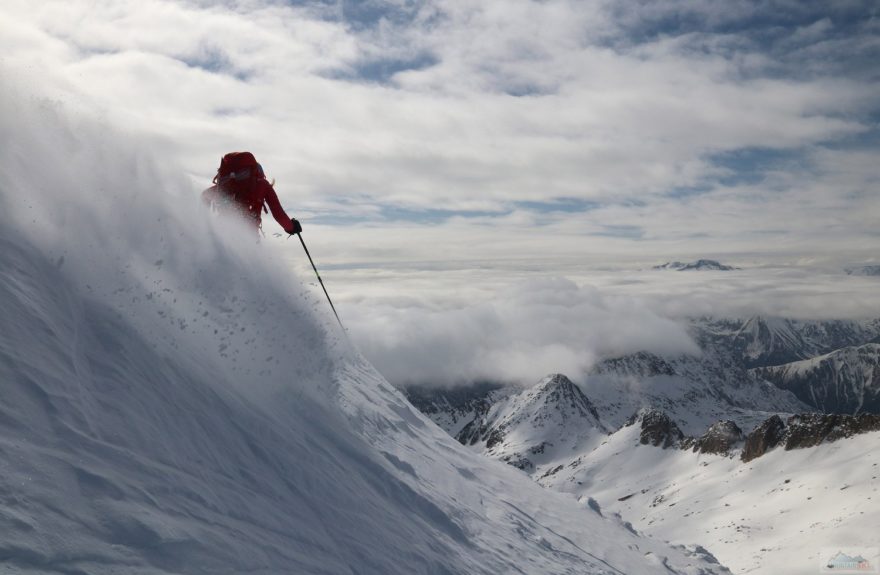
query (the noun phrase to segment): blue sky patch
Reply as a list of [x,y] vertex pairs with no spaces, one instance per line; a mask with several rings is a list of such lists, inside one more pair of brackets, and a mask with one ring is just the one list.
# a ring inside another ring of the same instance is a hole
[[371,83],[386,84],[390,82],[395,74],[406,71],[426,69],[440,62],[436,57],[430,54],[422,54],[408,59],[395,59],[367,60],[356,63],[349,69],[335,70],[329,72],[324,76],[334,79],[350,81],[357,81]]
[[619,238],[638,240],[644,238],[644,230],[642,227],[633,225],[604,225],[600,231],[591,232],[589,235],[595,236]]
[[513,204],[518,208],[541,213],[581,213],[596,209],[602,206],[599,202],[576,198],[557,198],[541,201],[520,201]]
[[216,48],[208,48],[203,53],[192,57],[177,58],[182,62],[189,67],[201,69],[214,74],[219,74],[231,76],[242,81],[247,81],[251,75],[235,67],[227,55],[223,50]]
[[710,156],[710,161],[717,166],[724,168],[730,171],[729,175],[718,178],[718,183],[725,186],[748,185],[757,184],[764,180],[768,172],[772,171],[797,167],[798,171],[808,170],[810,166],[804,150],[798,149],[782,149],[753,147],[717,153]]

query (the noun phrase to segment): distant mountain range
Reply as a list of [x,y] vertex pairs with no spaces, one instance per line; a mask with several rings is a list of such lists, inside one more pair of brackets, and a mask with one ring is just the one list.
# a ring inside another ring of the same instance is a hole
[[848,275],[861,276],[880,276],[880,265],[867,265],[865,266],[860,266],[851,268],[847,268],[845,271]]
[[[617,429],[640,408],[649,407],[667,412],[687,433],[696,434],[717,420],[728,419],[749,430],[771,413],[789,414],[813,411],[845,414],[880,413],[880,319],[867,321],[808,321],[757,316],[742,320],[704,318],[691,320],[689,331],[701,350],[701,354],[663,357],[645,351],[601,360],[575,388],[565,387],[559,391],[571,405],[580,405],[599,422],[592,424],[599,428]],[[466,442],[472,439],[476,430],[489,428],[504,421],[509,428],[513,405],[502,411],[490,409],[520,394],[521,388],[485,382],[477,385],[444,389],[416,386],[405,389],[410,400],[451,434]],[[533,395],[557,380],[550,376],[513,403],[524,409],[540,398]],[[577,396],[575,392],[585,394],[586,400]]]
[[[672,541],[701,541],[711,529],[714,554],[735,571],[775,572],[791,567],[773,553],[775,540],[788,556],[796,555],[817,565],[828,558],[815,556],[831,533],[819,525],[833,525],[835,535],[855,537],[880,521],[880,509],[865,507],[880,471],[880,321],[804,321],[756,316],[745,320],[703,318],[691,321],[690,332],[702,350],[699,356],[662,357],[648,352],[605,358],[577,383],[563,374],[549,375],[530,388],[488,383],[450,390],[413,387],[404,390],[412,403],[463,444],[476,451],[519,468],[546,487],[573,493],[598,513],[619,513],[636,528]],[[834,491],[831,503],[812,503],[814,497]]]
[[718,261],[707,259],[700,259],[693,262],[683,262],[675,261],[653,266],[653,269],[660,270],[693,271],[726,271],[740,269],[735,267],[722,264]]
[[758,377],[771,382],[781,389],[788,389],[805,402],[825,412],[834,413],[856,413],[861,412],[880,413],[880,343],[869,343],[859,346],[850,346],[819,356],[778,366],[757,368],[753,371]]

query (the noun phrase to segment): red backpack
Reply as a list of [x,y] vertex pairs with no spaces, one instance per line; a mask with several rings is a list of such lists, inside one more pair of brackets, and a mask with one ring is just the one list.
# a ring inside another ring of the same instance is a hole
[[234,202],[243,213],[258,219],[261,208],[266,211],[262,196],[258,197],[253,196],[257,182],[265,177],[262,167],[256,160],[253,154],[249,152],[232,152],[223,156],[220,166],[213,180],[216,188],[227,200]]
[[260,178],[265,178],[262,168],[255,158],[253,154],[249,152],[232,152],[223,156],[220,166],[213,180],[215,184],[223,185],[233,183],[253,182]]

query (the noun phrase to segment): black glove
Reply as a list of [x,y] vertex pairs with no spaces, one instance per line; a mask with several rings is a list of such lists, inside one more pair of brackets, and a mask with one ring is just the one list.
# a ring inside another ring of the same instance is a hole
[[299,221],[293,218],[291,218],[292,226],[291,230],[287,232],[291,235],[297,234],[301,232],[302,232],[302,227]]

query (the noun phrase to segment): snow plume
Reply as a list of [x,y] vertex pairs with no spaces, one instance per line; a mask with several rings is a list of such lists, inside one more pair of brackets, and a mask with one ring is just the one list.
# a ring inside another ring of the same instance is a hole
[[564,495],[550,493],[511,469],[467,451],[418,413],[339,337],[331,317],[312,308],[322,301],[277,267],[271,245],[256,246],[252,234],[230,222],[211,220],[197,206],[196,195],[168,159],[148,153],[144,142],[88,120],[67,118],[63,106],[42,100],[15,98],[5,88],[0,99],[0,494],[0,557],[6,570],[25,575],[64,573],[167,575],[254,573],[358,574],[623,573],[719,573],[723,571],[702,548],[671,547],[636,535],[618,520],[604,518]]
[[561,372],[575,377],[587,370],[599,356],[648,350],[661,355],[686,353],[699,354],[699,350],[681,324],[656,314],[634,297],[614,297],[588,286],[580,286],[564,278],[545,278],[516,284],[491,300],[484,300],[455,309],[433,309],[416,302],[406,307],[372,305],[348,310],[348,319],[363,351],[382,374],[395,384],[423,383],[445,385],[489,379],[531,384],[548,373]]
[[[310,295],[277,261],[277,254],[258,245],[255,234],[236,221],[211,217],[178,165],[167,157],[156,158],[141,144],[85,117],[68,117],[64,105],[48,100],[3,100],[3,193],[10,224],[27,236],[89,297],[107,304],[157,344],[170,349],[184,345],[223,359],[223,367],[250,389],[285,374],[313,374],[324,380],[327,374],[315,369],[303,369],[301,357],[291,362],[291,343],[314,346],[314,362],[329,361],[328,343],[303,334],[324,333],[308,302]],[[252,357],[242,358],[245,349],[254,349]]]

